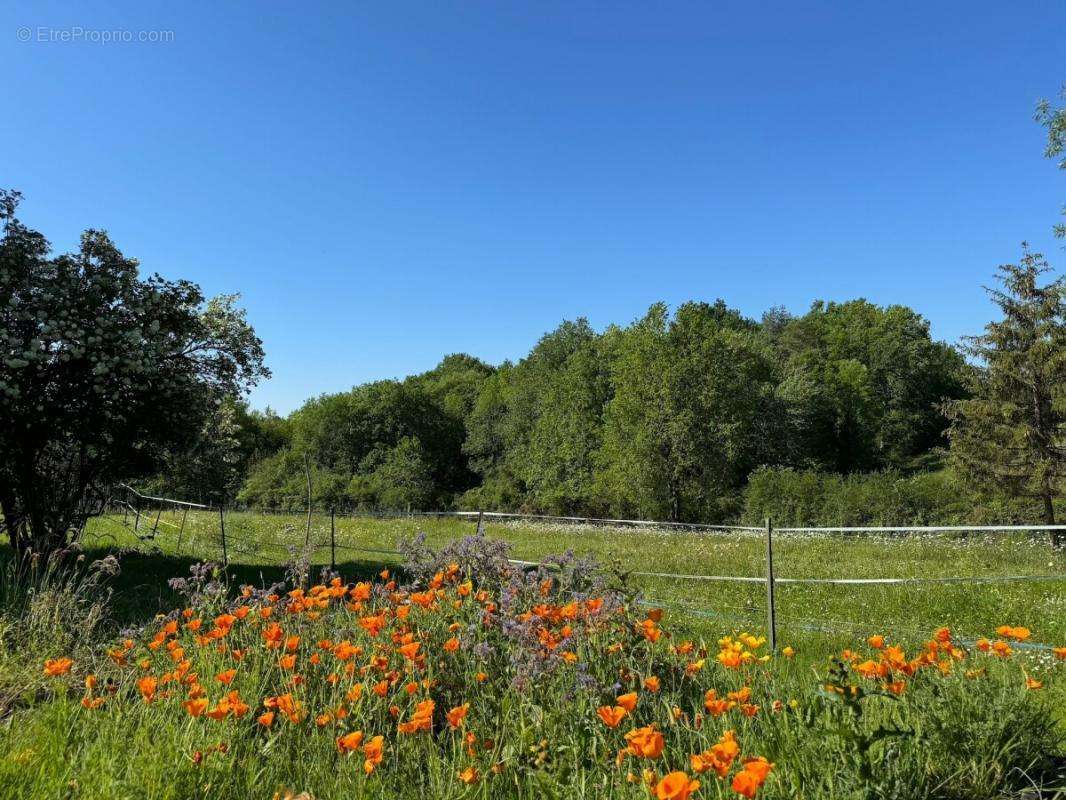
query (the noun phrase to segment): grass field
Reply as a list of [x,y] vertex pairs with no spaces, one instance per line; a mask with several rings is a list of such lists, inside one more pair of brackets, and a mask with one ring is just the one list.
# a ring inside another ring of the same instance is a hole
[[[0,551],[0,798],[519,798],[697,798],[979,800],[1066,797],[1066,653],[1035,646],[1066,641],[1062,582],[878,585],[779,584],[780,654],[770,658],[765,641],[765,585],[637,576],[633,571],[762,577],[766,542],[756,532],[694,533],[489,522],[484,539],[454,544],[475,531],[473,521],[426,518],[336,518],[337,569],[345,579],[309,589],[293,582],[273,596],[262,590],[286,578],[286,561],[299,565],[306,521],[302,515],[226,514],[228,570],[189,572],[198,561],[221,558],[217,513],[192,512],[178,541],[179,514],[143,517],[139,536],[120,515],[93,519],[83,540],[85,559],[71,568],[25,567]],[[1042,539],[1006,535],[878,537],[779,536],[774,544],[778,577],[892,577],[1062,575],[1064,562]],[[495,547],[502,539],[511,558],[533,561],[571,549],[605,565],[591,574],[567,559],[556,569],[515,570]],[[328,516],[312,521],[312,582],[330,559]],[[396,543],[421,531],[430,547],[402,565]],[[117,553],[119,575],[103,560]]]
[[[874,585],[777,584],[776,593],[777,622],[780,642],[803,646],[820,657],[859,637],[888,632],[905,642],[921,641],[934,627],[949,625],[967,640],[987,635],[990,623],[1028,626],[1042,642],[1058,644],[1066,639],[1066,552],[1053,553],[1043,535],[977,532],[964,534],[872,535],[776,534],[773,541],[776,578],[908,578],[1025,576],[1058,576],[1062,579],[1029,582]],[[765,578],[766,540],[761,532],[726,531],[706,533],[529,522],[488,522],[483,523],[486,536],[509,543],[512,558],[533,561],[569,550],[620,571]],[[664,578],[628,575],[625,583],[641,591],[645,599],[672,610],[675,623],[697,632],[736,627],[765,630],[767,622],[766,584]],[[476,524],[470,519],[419,517],[377,518],[336,516],[335,525],[338,564],[398,563],[401,557],[392,553],[401,539],[424,533],[429,546],[439,546],[474,532]],[[221,559],[218,512],[189,512],[181,542],[176,538],[181,512],[166,510],[153,541],[139,541],[119,516],[92,520],[85,542],[156,548],[163,554]],[[226,512],[230,562],[245,568],[285,564],[293,549],[302,547],[306,534],[306,515]],[[325,515],[311,517],[312,563],[329,565],[330,519]],[[144,514],[145,531],[152,531],[155,515]]]

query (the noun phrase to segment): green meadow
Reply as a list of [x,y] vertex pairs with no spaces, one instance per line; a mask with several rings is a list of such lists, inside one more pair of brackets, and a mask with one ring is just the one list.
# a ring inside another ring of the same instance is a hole
[[[1029,626],[1040,643],[1059,644],[1066,640],[1066,552],[1053,552],[1042,534],[998,532],[900,535],[777,533],[772,538],[776,579],[990,578],[1033,576],[1035,580],[896,584],[776,584],[775,608],[779,644],[801,644],[821,656],[855,639],[881,632],[909,642],[920,641],[943,624],[970,640],[989,635],[1001,624]],[[568,551],[593,559],[614,575],[618,584],[640,592],[644,601],[668,609],[674,623],[704,633],[735,628],[765,632],[768,624],[766,581],[742,582],[639,574],[766,578],[765,532],[730,530],[702,532],[523,521],[501,522],[485,517],[483,535],[507,542],[512,559],[533,561]],[[266,582],[278,573],[271,569],[305,557],[317,568],[330,565],[330,515],[312,514],[307,554],[303,545],[308,538],[306,513],[225,512],[229,563],[253,576],[259,567]],[[218,512],[188,512],[183,530],[181,511],[166,510],[156,526],[156,513],[143,513],[139,532],[133,532],[133,516],[110,515],[91,520],[84,537],[85,545],[131,547],[165,556],[221,561],[222,555]],[[433,548],[476,532],[476,519],[449,517],[353,517],[335,516],[333,538],[338,565],[396,564],[403,558],[396,551],[401,541],[423,534]]]

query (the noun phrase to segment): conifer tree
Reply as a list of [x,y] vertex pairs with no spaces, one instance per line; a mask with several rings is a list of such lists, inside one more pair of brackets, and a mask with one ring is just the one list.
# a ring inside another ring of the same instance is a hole
[[[950,421],[951,458],[962,476],[978,488],[1040,501],[1046,524],[1055,524],[1054,502],[1066,481],[1066,281],[1061,277],[1041,287],[1037,281],[1049,268],[1043,257],[1024,247],[1021,263],[1001,266],[997,277],[1003,287],[986,290],[1004,315],[1002,319],[988,324],[983,335],[967,338],[967,351],[980,362],[971,377],[972,398],[950,402],[946,408]],[[1055,531],[1051,537],[1053,546],[1059,547],[1063,539]]]

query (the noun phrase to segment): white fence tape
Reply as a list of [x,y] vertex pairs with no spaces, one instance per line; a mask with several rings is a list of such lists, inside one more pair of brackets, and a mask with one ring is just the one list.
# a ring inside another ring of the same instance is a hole
[[[930,632],[911,627],[891,625],[875,627],[859,623],[830,620],[819,621],[803,618],[779,617],[785,628],[820,633],[841,633],[852,635],[861,630],[867,631],[882,630],[895,633],[908,633],[918,638],[926,638]],[[723,614],[686,604],[652,598],[646,598],[637,602],[640,606],[651,608],[678,609],[688,615],[718,620],[734,620],[749,621],[752,615]],[[1055,649],[1054,645],[1037,642],[1012,642],[1011,647],[1016,649],[1049,652]],[[957,642],[968,647],[976,647],[978,641],[964,637]]]
[[774,528],[774,533],[903,533],[914,532],[919,533],[954,532],[1037,531],[1066,531],[1066,525],[956,525],[954,526],[881,526],[859,527],[788,527]]
[[[854,585],[928,584],[967,583],[982,583],[1024,581],[1066,581],[1066,574],[1058,575],[966,576],[959,576],[935,578],[788,578],[774,577],[774,584],[819,584]],[[691,574],[645,572],[636,571],[627,574],[641,576],[693,580],[759,583],[765,584],[768,580],[764,577],[732,576],[718,576]]]
[[[394,515],[378,512],[342,516],[412,516],[543,520],[571,523],[699,530],[762,532],[763,528],[748,526],[734,526],[654,521],[471,511],[441,511],[437,512],[398,512]],[[1066,574],[1052,575],[1037,575],[975,576],[860,578],[789,578],[773,577],[774,584],[879,585],[935,584],[1066,581]],[[1018,531],[1023,532],[1050,531],[1066,531],[1066,525],[956,525],[952,526],[788,527],[775,528],[774,533],[914,533]],[[766,576],[739,576],[633,571],[628,575],[679,580],[766,584]],[[125,484],[119,485],[141,498],[193,508],[208,509],[212,507],[189,502],[145,495]],[[337,545],[341,549],[399,555],[395,551]],[[510,559],[511,563],[526,566],[539,566],[539,562]],[[304,513],[295,511],[285,512],[263,509],[275,513]]]
[[614,525],[659,528],[672,528],[692,530],[715,530],[762,531],[761,527],[694,523],[670,522],[641,520],[564,516],[493,512],[460,511],[447,513],[454,516],[495,518],[502,519],[521,519],[553,521],[604,526]]
[[[1018,581],[1066,581],[1066,574],[1057,575],[966,576],[935,578],[788,578],[774,577],[774,584],[813,584],[858,585],[929,584],[1009,582]],[[625,574],[636,576],[705,581],[755,583],[764,585],[767,581],[767,577],[709,575],[659,572],[631,571]],[[511,559],[510,563],[526,566],[539,566],[539,562]]]
[[134,489],[126,484],[119,483],[119,486],[126,489],[139,498],[159,502],[182,506],[191,508],[210,509],[211,507],[207,505],[200,504],[168,498],[151,496],[143,494]]

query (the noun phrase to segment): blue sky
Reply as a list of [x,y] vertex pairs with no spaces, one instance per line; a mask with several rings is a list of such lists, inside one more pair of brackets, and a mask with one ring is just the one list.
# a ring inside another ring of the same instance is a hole
[[[68,250],[84,227],[102,227],[149,271],[198,281],[209,294],[240,291],[275,375],[253,393],[253,404],[289,411],[311,395],[430,369],[444,353],[466,351],[492,362],[523,356],[541,335],[565,319],[586,316],[597,327],[638,318],[651,303],[720,298],[754,317],[775,304],[802,313],[816,298],[910,304],[930,319],[935,337],[951,340],[980,329],[992,312],[979,287],[1028,240],[1062,269],[1066,254],[1049,233],[1066,198],[1066,177],[1042,157],[1043,133],[1031,118],[1036,99],[1054,96],[1066,78],[1066,3],[899,3],[389,2],[366,3],[100,3],[73,10],[65,3],[8,4],[0,13],[4,122],[0,126],[0,184],[24,192],[22,219]],[[85,41],[115,30],[132,32],[133,42]],[[169,42],[136,42],[140,31],[171,31]]]

